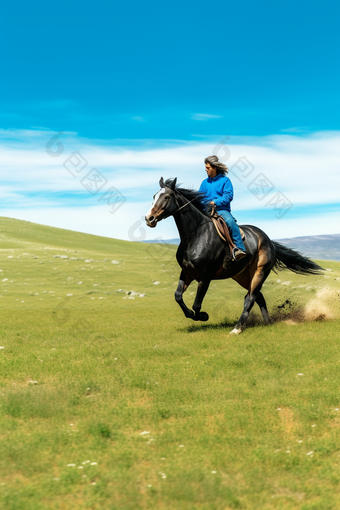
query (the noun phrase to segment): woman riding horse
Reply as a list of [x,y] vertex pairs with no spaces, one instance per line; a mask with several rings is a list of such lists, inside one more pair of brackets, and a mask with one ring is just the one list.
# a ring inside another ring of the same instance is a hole
[[205,158],[205,167],[208,177],[201,184],[199,191],[205,194],[205,203],[216,206],[216,210],[224,219],[231,233],[233,241],[236,246],[233,251],[233,256],[234,260],[239,260],[246,256],[245,247],[243,243],[240,231],[235,219],[231,213],[230,203],[233,199],[233,187],[231,181],[226,175],[229,172],[227,166],[220,162],[217,156],[213,155]]
[[[177,179],[168,179],[165,183],[162,177],[159,182],[161,189],[154,197],[154,201],[145,218],[148,226],[154,229],[158,222],[170,216],[174,217],[181,239],[176,255],[178,263],[182,269],[175,297],[186,317],[198,321],[206,321],[210,318],[207,313],[201,311],[202,302],[212,279],[232,278],[247,290],[244,302],[244,309],[235,327],[230,333],[239,334],[243,330],[250,311],[255,302],[259,305],[265,323],[271,322],[264,297],[261,291],[262,285],[272,270],[281,269],[288,269],[299,274],[320,274],[321,267],[303,255],[275,241],[271,241],[267,235],[257,227],[249,225],[242,225],[242,229],[245,235],[246,256],[240,260],[233,260],[229,246],[221,240],[210,217],[210,211],[202,201],[205,197],[202,193],[176,186]],[[196,297],[193,306],[193,310],[188,309],[183,300],[183,294],[193,280],[198,282]]]

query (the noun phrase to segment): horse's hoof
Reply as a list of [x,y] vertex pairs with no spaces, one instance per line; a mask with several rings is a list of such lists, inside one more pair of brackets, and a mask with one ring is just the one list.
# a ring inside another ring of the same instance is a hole
[[235,328],[230,332],[230,334],[234,334],[237,335],[243,332],[241,331],[243,330]]
[[209,315],[205,312],[200,312],[199,316],[199,320],[202,321],[208,321],[209,319]]

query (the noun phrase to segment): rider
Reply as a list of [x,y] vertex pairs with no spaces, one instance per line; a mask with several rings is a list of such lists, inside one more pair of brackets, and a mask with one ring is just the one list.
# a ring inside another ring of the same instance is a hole
[[242,240],[240,230],[233,215],[231,214],[230,203],[233,199],[233,187],[231,181],[226,175],[228,172],[228,167],[219,161],[218,157],[213,155],[205,158],[205,167],[208,177],[201,184],[199,191],[205,194],[205,202],[210,205],[215,205],[217,211],[224,219],[232,235],[233,241],[236,246],[233,251],[233,256],[237,261],[246,256],[246,250]]

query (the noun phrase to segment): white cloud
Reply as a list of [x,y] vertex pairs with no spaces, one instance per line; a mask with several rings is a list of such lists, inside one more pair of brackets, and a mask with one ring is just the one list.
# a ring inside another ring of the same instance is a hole
[[221,118],[223,118],[219,115],[207,114],[197,113],[195,114],[193,114],[191,118],[193,120],[204,121],[212,119]]
[[[1,215],[112,237],[131,239],[130,227],[139,222],[149,208],[154,193],[159,189],[158,182],[160,177],[176,177],[184,186],[197,188],[205,177],[204,158],[212,153],[221,136],[210,142],[162,141],[116,141],[108,142],[81,139],[74,133],[65,133],[60,138],[64,146],[64,153],[58,157],[50,157],[45,150],[46,142],[56,133],[40,130],[2,131],[0,133],[1,141],[2,181],[0,187],[2,199]],[[325,204],[339,204],[340,175],[339,168],[340,132],[322,132],[304,136],[282,135],[251,138],[231,137],[229,144],[230,156],[226,163],[230,168],[244,155],[255,168],[248,177],[243,177],[235,168],[229,175],[233,182],[235,193],[232,210],[236,217],[244,223],[254,223],[252,217],[261,218],[261,227],[273,238],[305,235],[335,233],[340,231],[338,215],[325,210]],[[80,182],[82,176],[95,166],[109,181],[102,191],[113,185],[128,199],[115,215],[110,214],[106,205],[98,202],[99,195],[92,197]],[[280,190],[293,203],[293,207],[280,221],[276,218],[274,210],[263,207],[268,199]],[[266,199],[260,201],[246,188],[258,173],[263,174],[276,186]],[[73,176],[63,167],[63,162],[74,151],[79,151],[88,162],[86,169],[79,175]],[[156,229],[145,230],[148,240],[161,235],[165,239],[178,236],[173,219],[168,219],[158,225]],[[226,154],[225,147],[220,149],[220,157]],[[242,178],[242,183],[237,178],[235,173]]]

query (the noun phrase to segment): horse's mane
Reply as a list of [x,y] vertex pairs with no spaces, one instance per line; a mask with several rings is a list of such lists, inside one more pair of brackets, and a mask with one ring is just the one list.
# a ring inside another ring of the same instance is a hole
[[205,194],[196,190],[183,188],[182,189],[181,185],[176,183],[177,179],[176,178],[172,179],[170,178],[164,181],[164,186],[168,187],[175,191],[179,192],[182,195],[196,207],[200,212],[207,216],[210,216],[209,211],[210,207],[206,205],[203,201]]

